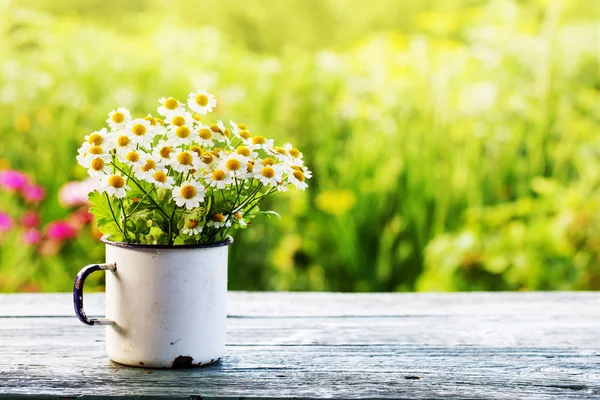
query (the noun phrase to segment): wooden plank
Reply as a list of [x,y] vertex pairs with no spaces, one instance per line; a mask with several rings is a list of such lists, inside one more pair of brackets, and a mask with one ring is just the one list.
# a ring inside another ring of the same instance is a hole
[[516,319],[512,325],[490,316],[485,322],[486,329],[465,344],[469,332],[476,330],[476,318],[465,317],[456,321],[432,317],[425,320],[421,318],[333,318],[329,319],[289,318],[242,318],[229,320],[227,355],[218,365],[201,369],[180,371],[154,371],[126,367],[110,362],[104,354],[103,328],[81,326],[71,318],[6,318],[0,321],[0,394],[71,396],[91,395],[100,396],[171,396],[186,398],[196,395],[205,398],[219,397],[380,398],[494,398],[510,399],[527,397],[596,398],[600,397],[600,349],[593,320],[578,322],[572,329],[586,333],[572,336],[558,328],[566,322],[549,320],[544,327],[534,329],[536,322],[518,327],[524,320]]
[[[512,292],[446,293],[381,293],[371,294],[359,293],[255,292],[230,292],[228,299],[228,316],[271,317],[294,316],[299,317],[394,316],[441,315],[484,315],[493,314],[499,317],[518,314],[523,315],[568,315],[575,318],[592,314],[600,318],[600,292],[538,292],[516,293]],[[54,294],[0,294],[0,317],[15,316],[73,316],[73,309],[71,295],[67,293]],[[91,293],[85,295],[85,305],[88,316],[100,316],[104,314],[104,293]]]

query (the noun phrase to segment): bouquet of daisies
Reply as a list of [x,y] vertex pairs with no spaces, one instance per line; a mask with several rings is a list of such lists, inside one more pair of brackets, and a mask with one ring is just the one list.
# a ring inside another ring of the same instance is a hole
[[311,178],[311,173],[304,165],[302,153],[290,144],[278,148],[273,140],[252,132],[245,124],[230,121],[229,128],[221,121],[207,123],[202,118],[216,107],[217,102],[213,95],[201,90],[190,94],[186,105],[171,97],[159,99],[158,116],[149,115],[135,119],[127,109],[119,108],[110,112],[106,121],[109,127],[89,134],[78,152],[77,161],[88,170],[90,176],[101,183],[101,189],[90,193],[91,211],[95,216],[99,229],[111,240],[142,244],[207,244],[224,241],[230,229],[245,228],[250,220],[259,213],[259,203],[276,191],[287,191],[290,186],[304,191],[307,187],[306,179]]

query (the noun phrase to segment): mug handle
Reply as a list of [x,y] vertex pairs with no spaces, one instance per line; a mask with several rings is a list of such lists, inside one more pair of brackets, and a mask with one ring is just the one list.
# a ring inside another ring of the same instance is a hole
[[85,280],[90,274],[96,271],[107,270],[114,272],[116,269],[116,264],[110,263],[106,263],[104,264],[90,264],[81,269],[75,278],[73,290],[73,298],[75,313],[79,320],[86,325],[112,325],[113,321],[103,318],[97,319],[91,318],[93,319],[88,318],[85,313],[83,307],[83,288]]

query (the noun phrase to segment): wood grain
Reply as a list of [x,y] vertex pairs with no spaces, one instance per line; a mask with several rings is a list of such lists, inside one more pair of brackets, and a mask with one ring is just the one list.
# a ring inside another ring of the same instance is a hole
[[[285,293],[240,293],[230,293],[227,356],[216,365],[200,369],[179,371],[149,370],[121,366],[108,360],[104,352],[104,328],[83,326],[72,315],[70,294],[0,295],[0,397],[15,396],[35,397],[84,396],[109,397],[145,396],[177,398],[405,398],[409,399],[450,398],[463,399],[488,398],[511,399],[522,398],[599,399],[600,392],[600,293],[369,294]],[[85,295],[90,310],[102,315],[103,294]]]

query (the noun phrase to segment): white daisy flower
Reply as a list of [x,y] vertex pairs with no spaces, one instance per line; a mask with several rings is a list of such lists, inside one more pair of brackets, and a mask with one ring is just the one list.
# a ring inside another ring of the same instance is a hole
[[216,122],[218,123],[211,124],[209,127],[213,133],[214,140],[215,139],[221,141],[227,141],[228,139],[227,135],[225,134],[226,130],[226,129],[223,123],[220,120]]
[[267,151],[270,155],[271,155],[277,158],[278,160],[283,161],[290,159],[290,157],[288,153],[285,148],[281,147],[274,146]]
[[286,143],[283,147],[283,148],[292,158],[301,159],[303,158],[303,154],[296,148],[293,147],[290,143]]
[[164,122],[162,119],[154,117],[150,114],[143,118],[148,121],[149,121],[153,128],[154,132],[154,136],[166,134],[166,127],[164,126]]
[[131,150],[124,154],[119,154],[119,160],[125,164],[132,167],[142,167],[145,163],[143,159],[144,152],[137,150]]
[[157,169],[151,173],[145,174],[143,179],[148,182],[154,184],[155,186],[167,189],[172,189],[175,182],[174,178],[168,175],[168,171],[165,169]]
[[188,210],[191,210],[199,206],[200,203],[204,201],[206,190],[199,182],[193,181],[185,181],[179,186],[175,186],[172,191],[173,195],[173,199],[178,207],[184,207]]
[[157,170],[163,168],[163,164],[161,158],[145,152],[140,152],[140,160],[134,167],[134,172],[136,176],[142,179],[146,180],[146,176],[151,176]]
[[242,212],[238,212],[233,214],[234,220],[239,226],[243,228],[247,227],[248,223],[244,220]]
[[172,114],[184,113],[185,109],[182,103],[181,103],[176,99],[172,97],[167,98],[161,98],[157,101],[161,104],[157,110],[159,114],[163,116],[168,118]]
[[154,137],[154,128],[149,121],[142,118],[138,118],[129,122],[126,126],[125,130],[131,139],[135,144],[139,144],[143,146],[149,145],[152,141]]
[[187,146],[191,144],[192,138],[196,136],[196,132],[193,130],[192,125],[183,125],[179,126],[171,125],[168,131],[169,139],[172,144],[176,146],[186,145]]
[[108,165],[109,163],[104,160],[105,159],[99,158],[93,158],[89,164],[88,173],[91,177],[96,178],[100,178],[103,176],[111,173],[111,170]]
[[112,156],[109,152],[107,148],[102,145],[91,145],[85,141],[78,151],[78,154],[76,158],[79,164],[88,169],[93,159],[100,158],[106,163],[108,163],[112,160]]
[[113,174],[102,176],[101,181],[103,186],[100,189],[101,192],[105,192],[112,196],[118,198],[122,198],[126,196],[126,191],[130,189],[125,180],[119,173],[115,173],[117,174]]
[[175,171],[182,172],[187,172],[199,168],[199,158],[195,152],[186,150],[178,152],[171,160],[170,164]]
[[[230,119],[230,124],[232,128],[231,131],[234,135],[241,138],[246,139],[251,136],[247,126],[245,124],[241,123],[237,123],[231,120]],[[243,135],[242,131],[244,131]]]
[[246,138],[248,139],[243,139],[244,145],[253,150],[258,149],[262,149],[268,152],[274,145],[274,139],[267,139],[263,136],[257,135],[257,136]]
[[203,115],[213,111],[217,104],[215,97],[211,94],[203,90],[199,90],[194,93],[190,93],[188,97],[188,104],[189,108],[199,114]]
[[112,137],[111,143],[111,148],[115,150],[119,154],[124,154],[136,148],[136,143],[132,139],[131,135],[127,134],[126,130],[122,130],[114,133]]
[[198,141],[202,146],[209,147],[213,147],[214,143],[213,139],[215,139],[214,133],[210,128],[209,126],[203,125],[199,127],[198,132],[198,136],[196,137],[195,135],[194,139]]
[[94,132],[89,135],[85,136],[85,140],[90,146],[97,145],[97,146],[110,147],[110,142],[111,134],[104,128],[99,131]]
[[113,110],[108,114],[108,118],[106,121],[111,129],[111,130],[115,131],[124,128],[127,123],[131,120],[131,116],[130,111],[125,108],[118,108],[117,110]]
[[226,227],[230,227],[231,225],[231,221],[228,217],[227,215],[224,215],[220,213],[215,213],[206,224],[207,226],[217,228],[217,229],[225,226]]
[[246,170],[249,159],[246,157],[237,153],[231,153],[220,160],[217,168],[221,170],[225,171],[231,174],[238,179],[245,179],[247,174],[247,170]]
[[308,187],[308,185],[305,181],[306,177],[301,168],[299,167],[295,167],[294,169],[290,169],[287,174],[288,182],[296,187],[297,189],[304,190]]
[[203,177],[208,185],[217,189],[224,189],[226,186],[234,183],[232,174],[225,170],[215,169],[212,173],[208,173]]
[[247,147],[242,145],[243,146],[238,146],[235,150],[236,153],[240,155],[244,156],[248,158],[255,158],[259,157],[257,152],[252,150]]
[[258,179],[265,185],[277,186],[278,182],[282,182],[282,172],[283,174],[282,166],[275,164],[275,165],[255,166],[255,171],[259,170],[260,175],[258,175]]
[[185,125],[192,127],[195,121],[192,116],[188,111],[182,110],[183,111],[176,110],[178,111],[172,113],[165,119],[165,123],[170,127],[177,127]]
[[160,140],[153,149],[153,156],[165,162],[170,162],[174,159],[175,155],[175,149],[173,145],[170,140]]
[[197,235],[201,233],[203,229],[202,227],[198,226],[198,221],[194,220],[189,220],[185,226],[181,231],[185,234],[189,236],[193,236]]

